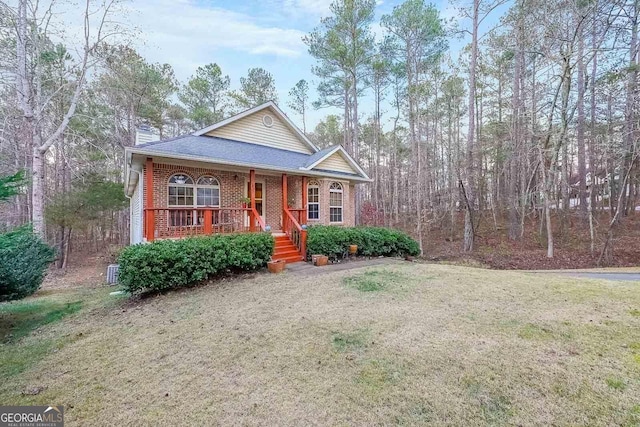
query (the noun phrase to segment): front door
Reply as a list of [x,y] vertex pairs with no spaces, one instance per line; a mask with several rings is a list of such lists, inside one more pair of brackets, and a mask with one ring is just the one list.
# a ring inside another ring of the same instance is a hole
[[[255,206],[258,213],[265,222],[265,199],[265,185],[264,181],[255,181]],[[245,197],[250,198],[250,184],[247,180],[245,188]],[[247,227],[249,222],[247,217]]]

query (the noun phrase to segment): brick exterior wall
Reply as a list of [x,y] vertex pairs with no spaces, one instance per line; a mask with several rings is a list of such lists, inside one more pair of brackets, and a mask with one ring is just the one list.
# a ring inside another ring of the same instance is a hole
[[[218,179],[220,186],[220,208],[242,208],[242,200],[245,196],[245,189],[249,180],[249,174],[242,172],[225,171],[209,168],[192,167],[167,164],[153,163],[154,203],[155,208],[168,208],[168,181],[173,174],[180,173],[190,176],[196,182],[202,176],[212,176]],[[355,226],[355,197],[354,186],[345,181],[326,178],[317,178],[309,177],[307,182],[316,181],[320,186],[319,196],[320,208],[320,220],[308,221],[309,224],[329,224],[329,187],[332,182],[340,182],[343,187],[343,222],[335,225]],[[262,175],[256,174],[256,181],[261,181],[265,183],[265,224],[271,226],[272,230],[280,230],[282,226],[282,175]],[[288,176],[288,201],[292,202],[292,208],[302,209],[302,176]],[[146,187],[142,199],[146,208]],[[155,221],[165,221],[161,217]]]

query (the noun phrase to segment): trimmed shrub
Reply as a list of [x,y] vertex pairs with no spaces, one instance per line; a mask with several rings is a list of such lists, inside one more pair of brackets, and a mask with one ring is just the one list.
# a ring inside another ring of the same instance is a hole
[[124,249],[118,258],[119,266],[118,282],[129,292],[156,291],[193,285],[211,277],[222,274],[256,270],[264,267],[271,257],[274,247],[273,237],[267,233],[244,234],[198,237],[176,240],[164,240],[151,243],[134,245]]
[[382,227],[346,227],[317,225],[308,228],[307,249],[309,254],[324,254],[333,259],[341,258],[348,250],[349,245],[358,245],[358,255],[365,256],[394,256],[399,255],[404,256],[408,255],[415,256],[420,253],[418,243],[406,234],[402,232]]
[[47,245],[28,227],[21,227],[7,233],[0,234],[0,302],[22,298],[32,294],[39,289],[42,283],[46,269],[54,259],[54,249]]

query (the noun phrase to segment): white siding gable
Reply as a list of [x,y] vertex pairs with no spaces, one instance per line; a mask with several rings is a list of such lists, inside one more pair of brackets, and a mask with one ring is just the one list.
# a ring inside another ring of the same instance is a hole
[[325,170],[336,171],[353,174],[358,174],[358,171],[353,168],[347,161],[339,151],[337,151],[314,167],[312,169],[318,169]]
[[[310,147],[305,144],[297,135],[292,132],[282,120],[275,114],[268,109],[264,109],[256,112],[206,133],[206,135],[224,138],[278,148],[286,150],[309,154],[313,153]],[[267,127],[263,122],[263,117],[268,114],[273,122],[272,127]]]

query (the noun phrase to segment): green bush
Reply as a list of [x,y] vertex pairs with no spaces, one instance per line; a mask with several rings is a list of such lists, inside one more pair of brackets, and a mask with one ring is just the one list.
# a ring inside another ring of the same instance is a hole
[[264,267],[271,257],[274,247],[273,237],[267,233],[245,234],[199,237],[177,240],[165,240],[131,246],[123,250],[119,257],[119,282],[127,291],[132,293],[149,290],[155,291],[192,285],[219,274],[230,272],[252,271]]
[[349,245],[358,245],[358,250],[357,254],[363,256],[385,256],[408,255],[415,256],[420,253],[418,243],[406,234],[399,231],[381,227],[349,227],[325,226],[317,225],[308,228],[307,245],[308,254],[322,254],[334,259],[342,257],[348,250]]
[[17,299],[33,294],[39,288],[42,283],[45,271],[54,258],[54,250],[33,233],[29,227],[21,227],[7,233],[0,234],[0,301],[5,301]]

